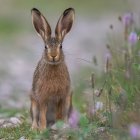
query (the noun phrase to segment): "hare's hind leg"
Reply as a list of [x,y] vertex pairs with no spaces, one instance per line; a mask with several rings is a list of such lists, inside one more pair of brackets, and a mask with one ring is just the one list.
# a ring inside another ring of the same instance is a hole
[[66,97],[65,110],[64,109],[65,113],[64,111],[65,115],[64,121],[67,123],[67,122],[72,110],[72,91],[71,94]]
[[39,115],[39,111],[38,104],[35,100],[31,99],[31,108],[30,108],[32,120],[32,127],[31,127],[34,131],[34,129],[38,129],[38,125]]
[[64,99],[62,100],[61,98],[60,100],[56,105],[56,120],[64,120],[64,112],[65,104],[65,100]]
[[39,119],[40,122],[39,123],[39,128],[41,131],[45,129],[46,129],[47,122],[46,119],[47,109],[47,105],[45,104],[42,105],[42,103],[39,107],[40,112],[39,116],[40,114]]
[[71,91],[71,96],[70,94],[67,98],[66,104],[68,105],[66,105],[68,109],[67,116],[67,120],[69,118],[73,109],[72,98],[73,91],[72,93]]
[[72,92],[71,94],[66,96],[66,98],[60,101],[57,107],[57,109],[56,116],[57,120],[63,120],[67,123],[68,118],[70,113],[71,113],[72,107]]
[[47,126],[51,126],[55,123],[56,119],[56,113],[55,115],[56,111],[56,103],[52,101],[49,101],[47,107],[47,115],[46,113],[47,121]]

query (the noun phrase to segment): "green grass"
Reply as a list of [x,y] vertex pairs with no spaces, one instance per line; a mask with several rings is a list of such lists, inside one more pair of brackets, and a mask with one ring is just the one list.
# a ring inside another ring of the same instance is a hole
[[0,136],[1,140],[3,138],[6,140],[17,140],[22,137],[23,137],[23,136],[29,140],[32,140],[36,138],[39,133],[34,132],[30,130],[30,125],[28,123],[24,122],[23,124],[18,127],[12,128],[4,128],[0,129]]
[[29,122],[26,121],[28,121],[30,117],[29,116],[29,112],[27,110],[23,109],[22,110],[18,109],[19,110],[15,109],[0,109],[0,117],[3,118],[7,118],[15,116],[20,116],[21,120],[22,120],[22,124],[20,126],[16,127],[4,128],[0,128],[0,139],[11,140],[17,140],[23,136],[26,138],[28,138],[30,140],[34,139],[36,137],[37,133],[30,130],[30,126]]
[[[101,120],[98,116],[92,120],[89,120],[85,114],[81,115],[79,123],[79,128],[77,129],[70,129],[67,131],[62,132],[61,128],[62,124],[63,123],[58,122],[57,125],[60,129],[61,130],[55,133],[55,134],[49,129],[48,128],[45,132],[41,133],[38,131],[33,131],[30,129],[31,125],[29,122],[30,117],[29,113],[25,110],[11,110],[13,109],[8,110],[4,109],[6,110],[1,110],[0,114],[2,115],[4,112],[4,115],[7,111],[7,117],[14,116],[16,116],[17,112],[21,114],[20,115],[24,116],[22,123],[20,126],[12,128],[0,128],[0,139],[9,140],[17,140],[22,137],[29,140],[40,140],[38,139],[47,140],[52,139],[53,136],[57,134],[60,137],[66,136],[68,140],[87,140],[85,139],[92,140],[104,140],[105,138],[109,140],[120,139],[125,140],[127,137],[127,140],[131,139],[130,138],[127,131],[120,128],[118,129],[106,126],[106,124],[102,124],[101,121]],[[101,132],[97,130],[101,127],[105,128],[104,129],[104,130],[105,131]]]

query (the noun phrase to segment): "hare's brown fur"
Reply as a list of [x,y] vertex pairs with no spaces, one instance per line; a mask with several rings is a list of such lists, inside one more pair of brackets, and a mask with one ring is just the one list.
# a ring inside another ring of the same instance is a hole
[[34,73],[33,80],[32,89],[30,97],[31,101],[31,108],[32,124],[32,128],[35,129],[39,128],[41,130],[45,129],[48,122],[50,121],[54,122],[59,119],[63,120],[67,120],[68,117],[70,113],[70,111],[72,107],[72,97],[70,79],[69,73],[66,65],[64,60],[64,56],[62,48],[62,42],[65,35],[70,29],[72,25],[73,15],[73,9],[71,8],[66,10],[65,10],[63,14],[60,18],[56,27],[56,35],[55,37],[51,37],[51,30],[49,25],[44,17],[37,9],[33,9],[33,23],[37,32],[38,32],[43,39],[46,47],[45,49],[42,57],[38,64]]
[[70,89],[70,79],[69,74],[67,68],[67,67],[64,62],[58,65],[54,65],[46,64],[45,60],[42,58],[39,62],[34,74],[32,89],[33,93],[32,95],[35,100],[39,103],[42,104],[42,103],[46,103],[47,100],[51,99],[51,100],[55,99],[56,101],[65,96],[66,96],[66,93],[68,93]]
[[[55,109],[56,107],[56,119],[64,119],[65,113],[68,113],[64,111],[68,111],[69,107],[66,106],[70,106],[69,103],[71,101],[65,101],[66,99],[70,100],[71,95],[70,86],[70,79],[66,64],[63,62],[58,65],[51,65],[46,63],[44,57],[45,57],[45,53],[44,55],[40,61],[39,62],[34,74],[33,81],[32,89],[31,100],[31,101],[35,103],[32,105],[36,106],[37,110],[35,111],[39,112],[40,108],[42,108],[44,105],[47,110],[47,104],[49,103],[53,103],[54,107]],[[46,125],[46,121],[42,123]],[[65,104],[67,103],[68,105]],[[64,110],[62,109],[65,108]],[[37,123],[39,123],[38,121]],[[37,105],[34,105],[35,104]]]

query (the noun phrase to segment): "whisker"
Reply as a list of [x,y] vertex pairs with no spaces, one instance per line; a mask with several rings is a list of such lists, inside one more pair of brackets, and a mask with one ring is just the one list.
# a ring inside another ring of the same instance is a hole
[[90,64],[93,64],[93,62],[85,59],[83,58],[76,58],[76,59],[84,61]]
[[[90,64],[93,64],[93,62],[85,59],[83,58],[76,57],[74,58],[73,56],[73,59],[81,60],[86,62]],[[66,51],[66,55],[69,55],[74,56],[74,54],[68,53]]]

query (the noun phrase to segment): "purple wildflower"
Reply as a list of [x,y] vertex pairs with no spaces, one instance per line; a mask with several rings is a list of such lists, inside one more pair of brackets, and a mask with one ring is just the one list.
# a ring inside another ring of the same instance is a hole
[[135,139],[140,138],[140,126],[136,124],[131,124],[129,130],[131,137]]
[[73,128],[74,128],[78,127],[79,119],[80,119],[80,115],[78,111],[77,110],[73,110],[69,118],[69,125]]
[[105,55],[105,60],[108,61],[106,60],[111,60],[112,58],[112,56],[109,50]]
[[133,13],[128,13],[124,15],[122,19],[124,25],[126,26],[130,26],[133,22]]
[[135,45],[136,44],[138,40],[138,36],[136,32],[131,32],[128,37],[128,40],[131,45]]

